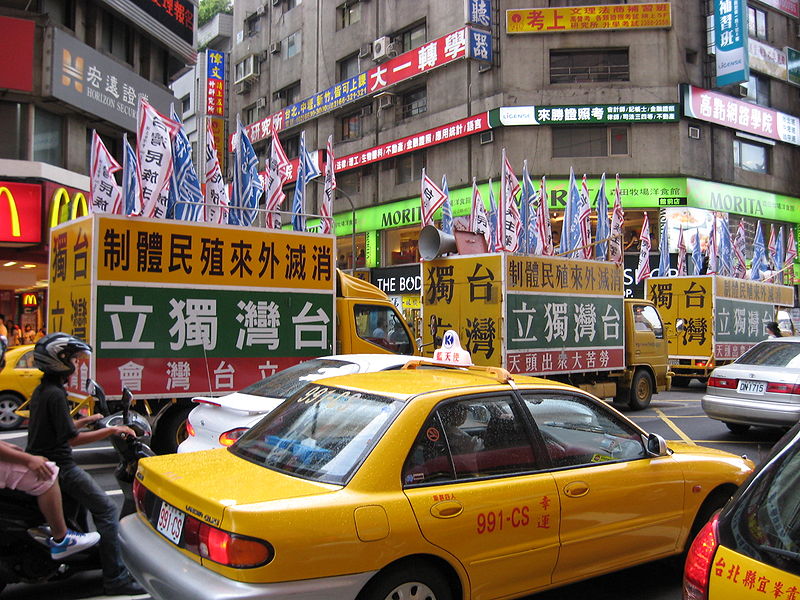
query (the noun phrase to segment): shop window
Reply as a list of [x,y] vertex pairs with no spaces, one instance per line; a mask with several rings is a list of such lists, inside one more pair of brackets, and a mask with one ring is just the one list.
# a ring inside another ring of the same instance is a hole
[[359,59],[357,53],[338,61],[337,66],[339,77],[339,82],[356,76],[360,73],[359,64]]
[[413,26],[405,30],[400,32],[394,36],[394,40],[400,43],[401,48],[398,51],[402,53],[418,47],[426,41],[426,26],[424,22]]
[[770,106],[770,85],[769,78],[751,73],[748,82],[743,84],[747,91],[747,95],[742,99],[762,106]]
[[396,158],[396,183],[399,184],[421,180],[421,170],[425,168],[426,162],[425,151],[402,155]]
[[362,113],[361,109],[357,110],[340,118],[340,139],[343,141],[353,140],[361,137],[362,133]]
[[550,83],[571,83],[594,82],[629,81],[630,74],[629,61],[629,54],[627,49],[618,49],[614,50],[550,50]]
[[388,230],[384,232],[384,243],[388,251],[387,261],[389,265],[412,264],[418,263],[420,259],[418,249],[419,226],[408,227]]
[[254,13],[250,15],[245,19],[244,24],[244,35],[247,37],[251,37],[257,34],[260,30],[260,19],[259,15]]
[[259,112],[258,108],[256,104],[251,105],[243,109],[244,123],[247,124],[251,124],[258,120],[259,116]]
[[63,166],[62,140],[63,136],[63,117],[45,111],[37,107],[35,111],[34,122],[33,155],[33,160],[57,166]]
[[405,119],[423,113],[427,111],[427,91],[425,87],[421,87],[408,91],[400,96],[400,118]]
[[191,94],[187,94],[181,98],[180,103],[181,101],[181,115],[186,116],[191,110]]
[[629,151],[628,146],[628,127],[566,127],[566,128],[552,128],[553,158],[570,157],[600,157],[622,155],[627,155]]
[[765,145],[738,139],[734,139],[734,165],[738,168],[749,171],[760,173],[769,173],[769,147]]
[[[358,234],[354,236],[349,235],[338,237],[336,242],[337,252],[337,267],[344,269],[352,269],[354,264],[358,265],[359,262],[363,262],[364,252],[366,238],[365,234]],[[338,182],[338,174],[337,176],[337,184]]]
[[360,0],[346,2],[337,8],[337,31],[359,22],[361,19],[361,13],[362,5]]
[[752,6],[748,6],[748,32],[749,36],[755,38],[763,40],[767,40],[767,15],[766,11],[756,8]]

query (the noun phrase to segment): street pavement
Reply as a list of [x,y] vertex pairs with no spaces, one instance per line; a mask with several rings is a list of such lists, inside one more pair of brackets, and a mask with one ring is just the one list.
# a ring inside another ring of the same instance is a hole
[[[754,428],[742,436],[731,433],[724,424],[707,418],[699,405],[705,388],[695,381],[689,388],[680,388],[655,396],[649,408],[638,412],[623,410],[626,415],[648,432],[659,434],[669,441],[681,441],[721,449],[739,455],[745,454],[757,464],[762,462],[783,432],[776,430]],[[590,597],[595,600],[681,600],[681,570],[671,561],[660,561],[528,597],[528,600],[583,600]],[[39,585],[10,585],[2,595],[2,600],[31,600],[45,598],[53,600],[101,600],[109,597],[102,595],[100,570],[81,574],[63,581]],[[93,475],[116,503],[121,507],[123,499],[113,474],[117,456],[110,444],[105,442],[75,449],[78,462]],[[0,439],[24,446],[27,432],[21,430],[0,434]],[[150,598],[145,595],[132,597],[139,599]]]

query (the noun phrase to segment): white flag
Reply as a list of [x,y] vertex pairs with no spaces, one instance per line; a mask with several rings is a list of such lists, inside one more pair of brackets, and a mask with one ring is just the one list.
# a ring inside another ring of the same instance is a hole
[[206,144],[205,185],[205,214],[204,219],[205,223],[218,224],[227,223],[229,200],[228,192],[222,175],[210,119],[207,123]]
[[144,99],[140,99],[138,114],[137,143],[137,155],[139,164],[143,206],[142,216],[160,218],[166,217],[168,197],[167,192],[173,168],[172,143],[171,139],[180,130],[180,125],[161,114]]
[[97,213],[105,213],[122,214],[123,210],[122,201],[122,191],[112,174],[123,169],[107,149],[97,132],[93,130],[90,157],[90,183],[91,211]]
[[475,177],[473,177],[473,182],[472,201],[468,227],[469,231],[476,234],[481,235],[487,240],[487,245],[489,242],[489,227],[488,216]]
[[425,169],[422,170],[421,195],[421,228],[433,223],[433,214],[440,208],[444,202],[446,197],[442,191],[425,173]]
[[609,246],[609,260],[621,266],[624,258],[623,249],[623,237],[624,215],[621,203],[621,194],[620,177],[617,172],[614,196],[614,203],[612,211],[611,230],[611,238]]
[[640,253],[639,262],[635,274],[635,280],[637,284],[651,276],[650,261],[651,239],[650,234],[649,219],[647,213],[644,213],[644,217],[640,237]]
[[502,153],[501,188],[501,197],[499,211],[499,230],[501,238],[498,242],[502,249],[511,252],[516,252],[519,248],[522,227],[520,214],[516,199],[521,190],[519,183],[507,158],[505,148]]
[[324,183],[323,197],[320,209],[321,215],[321,233],[327,234],[332,232],[332,214],[333,202],[337,186],[334,169],[333,136],[330,135],[327,142],[327,158],[325,166]]
[[285,194],[282,189],[289,176],[291,164],[286,155],[279,140],[277,131],[274,122],[270,125],[272,136],[270,158],[267,168],[266,197],[266,203],[265,207],[267,212],[266,224],[267,228],[280,228],[280,216],[275,212],[285,199]]

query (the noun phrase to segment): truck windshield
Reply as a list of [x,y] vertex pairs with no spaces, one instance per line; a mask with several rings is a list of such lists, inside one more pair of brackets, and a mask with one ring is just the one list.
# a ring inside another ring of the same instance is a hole
[[319,385],[310,385],[280,406],[242,436],[230,449],[235,455],[270,469],[316,481],[340,485],[346,484],[403,407],[404,402],[382,396]]
[[359,365],[348,361],[322,358],[324,359],[312,359],[293,366],[259,381],[241,390],[241,393],[258,396],[280,399],[285,399],[294,394],[308,383],[322,378],[355,373],[359,372]]

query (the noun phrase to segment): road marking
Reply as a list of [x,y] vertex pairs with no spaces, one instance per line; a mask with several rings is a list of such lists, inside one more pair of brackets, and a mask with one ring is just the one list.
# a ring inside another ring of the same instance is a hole
[[688,436],[678,427],[674,424],[670,418],[662,411],[656,407],[655,412],[667,425],[671,429],[685,442],[692,445],[697,445],[695,441],[694,441]]
[[13,431],[11,432],[6,432],[0,433],[0,439],[3,440],[20,438],[28,436],[26,431]]
[[112,496],[124,494],[122,490],[117,489],[115,490],[107,490],[105,491],[106,495]]
[[109,450],[113,450],[113,446],[109,445],[105,445],[103,446],[85,446],[76,448],[72,448],[72,453],[79,452],[100,451]]

